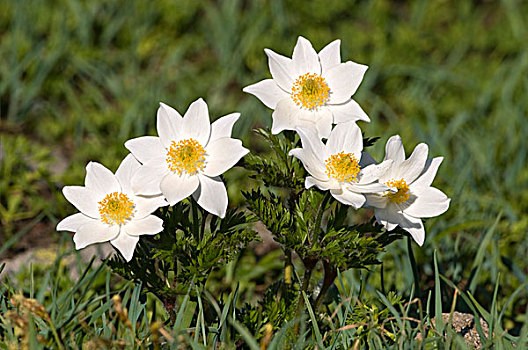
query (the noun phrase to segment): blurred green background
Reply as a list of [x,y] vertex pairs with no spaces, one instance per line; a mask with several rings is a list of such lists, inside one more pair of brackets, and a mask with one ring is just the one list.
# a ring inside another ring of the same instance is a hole
[[[340,38],[342,59],[370,65],[355,98],[371,117],[372,123],[359,123],[367,136],[381,136],[381,140],[370,150],[378,161],[384,154],[384,142],[392,135],[401,134],[408,153],[421,141],[430,145],[430,156],[445,156],[434,184],[452,198],[450,210],[441,217],[427,220],[425,246],[414,246],[423,290],[432,287],[432,251],[437,249],[442,273],[462,288],[470,289],[484,306],[490,306],[494,286],[500,276],[500,298],[506,298],[527,279],[528,171],[526,164],[528,148],[528,3],[514,0],[492,1],[385,1],[304,0],[152,1],[13,0],[0,2],[0,232],[0,259],[35,245],[46,245],[57,240],[56,221],[75,211],[59,192],[63,185],[82,185],[87,161],[95,160],[114,170],[127,152],[123,144],[128,138],[155,134],[155,115],[160,100],[184,112],[192,101],[202,96],[207,101],[212,119],[236,111],[243,113],[233,133],[254,151],[261,149],[252,136],[251,128],[271,125],[271,112],[255,98],[240,91],[245,86],[269,77],[265,47],[290,57],[298,35],[306,36],[318,51],[332,40]],[[385,256],[385,286],[405,294],[413,283],[404,243],[392,246]],[[232,205],[243,205],[239,193],[246,175],[242,170],[232,170],[226,176]],[[523,319],[527,303],[526,293],[506,311],[509,328]],[[379,272],[372,271],[372,289],[379,285]]]

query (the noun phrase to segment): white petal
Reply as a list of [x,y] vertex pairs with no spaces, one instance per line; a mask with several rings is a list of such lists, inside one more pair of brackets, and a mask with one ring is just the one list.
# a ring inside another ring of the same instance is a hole
[[317,134],[313,130],[304,128],[298,128],[297,131],[301,139],[302,148],[311,153],[318,159],[320,163],[324,162],[330,155],[326,150],[326,148]]
[[180,176],[173,173],[168,173],[162,180],[160,186],[163,194],[171,206],[175,204],[189,196],[197,190],[199,184],[199,180],[197,175],[184,175]]
[[294,49],[292,57],[292,61],[295,71],[297,77],[303,75],[307,73],[314,73],[321,74],[321,66],[319,62],[319,58],[311,43],[303,37],[299,36],[297,43]]
[[122,230],[123,230],[128,234],[132,236],[147,235],[154,235],[162,231],[163,231],[163,220],[154,215],[150,215],[142,219],[137,220],[133,220],[123,226]]
[[376,182],[372,183],[367,183],[363,184],[359,183],[348,183],[342,186],[353,192],[360,193],[378,193],[389,190],[389,187],[383,184]]
[[193,102],[189,107],[183,118],[182,133],[180,136],[183,139],[193,138],[203,147],[207,144],[210,135],[211,129],[207,104],[205,102],[202,98],[200,98]]
[[199,174],[200,184],[199,189],[193,196],[201,207],[213,214],[223,218],[225,215],[228,203],[228,197],[226,188],[219,176],[212,178]]
[[379,179],[384,179],[379,182],[386,182],[383,177],[389,170],[393,163],[393,160],[387,160],[379,164],[373,164],[361,169],[361,173],[360,182],[363,183],[370,183],[375,181]]
[[291,59],[284,56],[278,54],[268,49],[264,50],[268,58],[270,72],[274,80],[280,88],[287,92],[291,92],[294,80],[291,75],[292,73],[292,64]]
[[119,251],[128,263],[132,259],[135,248],[139,240],[139,237],[133,237],[123,232],[110,242],[115,248],[119,250]]
[[336,125],[328,138],[326,145],[326,149],[329,154],[336,154],[340,152],[350,153],[359,160],[363,146],[363,140],[360,128],[356,124],[355,122],[349,122]]
[[86,168],[86,172],[85,185],[93,191],[99,196],[104,196],[109,193],[121,191],[121,187],[117,179],[113,173],[108,169],[99,163],[95,162],[89,162]]
[[296,114],[299,108],[290,98],[286,98],[279,101],[274,112],[272,114],[272,128],[271,130],[273,134],[277,134],[284,130],[295,130],[295,128],[299,123]]
[[423,225],[422,220],[418,218],[414,218],[404,214],[406,221],[399,225],[405,230],[410,233],[412,237],[418,245],[422,246],[424,242],[425,236],[425,231]]
[[56,229],[58,231],[67,231],[76,232],[79,227],[91,221],[96,220],[96,219],[87,216],[81,213],[76,213],[65,218],[58,223]]
[[132,192],[132,187],[131,182],[133,174],[141,167],[141,165],[132,154],[128,154],[121,163],[117,170],[115,175],[119,182],[121,186],[122,192],[128,193]]
[[407,184],[410,184],[423,172],[427,158],[428,152],[428,146],[423,143],[418,145],[417,145],[410,157],[398,165],[393,169],[393,175],[396,180],[403,178]]
[[[313,125],[313,126],[308,128],[313,128],[318,120],[318,111],[314,110],[309,110],[299,107],[295,110],[296,119],[297,117],[298,121],[298,125],[296,126],[301,126],[302,123],[306,123]],[[332,120],[330,116],[330,125],[332,122]]]
[[98,202],[104,199],[104,196],[98,195],[92,190],[85,187],[77,186],[65,186],[62,191],[66,199],[72,204],[81,212],[86,215],[92,218],[98,219],[99,215],[98,206],[99,208]]
[[272,129],[272,134],[277,134],[284,130],[294,130],[299,127],[312,130],[317,133],[319,138],[326,138],[330,133],[332,125],[332,113],[326,108],[320,108],[322,109],[312,111],[301,108],[294,103],[289,97],[280,101],[272,115],[273,120]]
[[163,158],[155,158],[148,161],[135,172],[132,181],[132,190],[137,195],[157,195],[161,194],[160,184],[163,177],[170,172],[165,159]]
[[412,183],[413,187],[429,187],[432,183],[439,167],[443,160],[443,157],[438,157],[426,160],[425,168],[421,175]]
[[329,177],[325,174],[325,167],[321,161],[311,152],[305,149],[298,148],[290,150],[289,155],[295,157],[300,160],[303,164],[304,168],[313,176],[321,181],[330,181]]
[[358,64],[351,61],[337,65],[327,71],[326,70],[324,77],[330,88],[330,97],[329,104],[338,104],[347,102],[356,91],[359,86],[368,67],[364,65]]
[[289,156],[294,156],[302,162],[306,170],[313,176],[322,181],[330,181],[326,173],[326,167],[324,164],[324,160],[330,156],[327,154],[323,144],[315,132],[309,129],[296,129],[301,139],[303,149],[294,149],[289,152]]
[[136,205],[134,215],[134,219],[141,219],[152,213],[159,208],[168,205],[168,203],[162,195],[155,196],[133,196],[132,202]]
[[102,242],[109,241],[115,238],[119,233],[120,227],[117,225],[110,226],[101,222],[97,220],[93,220],[79,227],[76,232],[73,238],[74,243],[77,250],[81,249],[89,245]]
[[249,93],[255,96],[263,102],[267,107],[271,109],[275,109],[278,103],[281,99],[289,97],[289,94],[279,87],[276,82],[272,79],[266,79],[252,85],[247,86],[243,90],[244,92]]
[[382,225],[389,231],[391,231],[402,222],[406,221],[403,214],[398,212],[398,208],[391,203],[387,203],[386,208],[379,208],[375,209],[375,216],[378,222]]
[[394,165],[398,165],[405,160],[405,153],[404,149],[403,144],[399,135],[394,135],[387,141],[385,149],[385,155],[384,160],[391,159],[394,161]]
[[[332,130],[332,124],[333,118],[332,114],[330,110],[326,108],[321,108],[320,110],[311,113],[315,113],[313,116],[315,120],[315,127],[317,131],[319,138],[328,138]],[[304,124],[301,125],[304,126]]]
[[160,103],[160,106],[157,112],[157,131],[160,138],[162,144],[164,148],[169,148],[172,141],[180,139],[182,119],[181,115],[173,108],[163,103]]
[[[417,197],[412,192],[412,188],[411,191],[409,199],[407,201],[400,203],[395,203],[395,205],[399,207],[399,211],[405,213],[406,209],[415,201]],[[395,192],[395,188],[391,188],[391,191]]]
[[362,120],[370,123],[370,119],[357,102],[351,99],[343,104],[335,104],[337,105],[328,104],[328,108],[329,108],[333,115],[333,121],[337,124],[352,121]]
[[374,194],[366,194],[365,197],[366,197],[366,201],[365,206],[371,207],[374,208],[384,208],[387,206],[388,202],[388,198],[380,195]]
[[209,139],[209,143],[217,139],[225,137],[231,137],[232,131],[234,124],[240,117],[240,113],[231,113],[231,114],[221,117],[211,124],[211,134]]
[[241,140],[230,138],[225,137],[225,138],[218,139],[209,144],[206,149],[207,157],[207,162],[203,173],[210,177],[214,177],[220,175],[232,167],[244,156],[250,151],[243,147]]
[[341,187],[338,182],[332,179],[330,179],[327,181],[322,181],[315,178],[311,176],[307,176],[305,180],[305,187],[308,189],[315,185],[317,187],[322,190],[325,190],[340,189]]
[[340,48],[340,40],[338,39],[330,43],[321,50],[318,55],[321,63],[322,71],[324,72],[328,69],[341,63]]
[[327,107],[323,107],[313,110],[309,110],[301,107],[297,107],[294,113],[293,120],[296,120],[296,127],[302,127],[308,129],[313,129],[317,131],[319,135],[319,138],[326,138],[329,136],[332,129],[332,125],[333,117],[331,111]]
[[150,160],[150,159],[159,157],[161,155],[165,155],[167,152],[166,148],[162,145],[160,137],[149,136],[145,136],[129,140],[125,142],[125,146],[134,156],[138,160],[143,164]]
[[411,192],[417,197],[412,204],[404,210],[404,213],[413,217],[422,218],[434,217],[442,214],[449,208],[450,200],[443,192],[433,187],[422,188],[422,187],[415,188],[411,185]]
[[365,202],[365,196],[364,196],[360,194],[349,191],[345,189],[341,190],[332,190],[330,191],[333,197],[340,202],[347,205],[350,205],[356,209],[360,208]]

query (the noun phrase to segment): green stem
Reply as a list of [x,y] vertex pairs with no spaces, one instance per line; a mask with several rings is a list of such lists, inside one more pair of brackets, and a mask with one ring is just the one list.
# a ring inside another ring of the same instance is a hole
[[199,232],[198,212],[198,205],[192,196],[190,199],[191,203],[193,220],[192,225],[193,223],[193,234],[195,238],[200,240],[201,242],[201,238]]
[[384,284],[384,266],[382,261],[381,265],[381,269],[380,273],[381,283],[382,294],[386,296],[387,295],[386,292]]
[[[318,260],[309,258],[304,261],[305,270],[298,304],[296,313],[296,317],[299,318],[301,315],[305,305],[304,299],[302,293],[308,294],[309,283],[311,278],[312,272]],[[294,333],[298,335],[299,327],[299,322],[294,327]]]
[[419,280],[419,275],[417,266],[415,258],[413,253],[412,246],[412,242],[411,237],[407,236],[407,246],[409,258],[413,273],[414,283],[415,281],[416,296],[419,297],[422,295]]
[[324,272],[324,276],[323,285],[319,294],[314,304],[313,309],[315,313],[318,310],[319,306],[324,298],[328,290],[333,283],[335,279],[337,276],[337,271],[334,267],[330,265],[328,261],[323,261]]
[[[303,283],[301,288],[306,294],[308,289],[311,276],[313,269],[313,267],[307,267],[304,274],[303,279]],[[304,300],[303,298],[300,300]]]
[[202,209],[201,214],[202,219],[200,231],[200,241],[202,241],[204,236],[205,231],[206,219],[208,215],[208,212],[204,209]]
[[[293,268],[292,259],[292,252],[290,248],[284,248],[285,258],[285,268],[284,272],[285,280],[285,288],[287,289],[292,283]],[[296,217],[294,214],[295,203],[298,197],[298,195],[294,190],[290,190],[288,201],[288,210],[293,220],[292,227],[295,228],[296,226]]]
[[317,242],[318,238],[319,235],[322,229],[321,227],[322,219],[325,210],[327,209],[326,206],[331,197],[331,195],[329,191],[327,191],[324,197],[320,207],[318,209],[315,224],[313,231],[313,235],[312,242]]
[[56,329],[48,315],[47,320],[49,325],[58,347],[58,349],[64,349],[64,347],[60,339]]

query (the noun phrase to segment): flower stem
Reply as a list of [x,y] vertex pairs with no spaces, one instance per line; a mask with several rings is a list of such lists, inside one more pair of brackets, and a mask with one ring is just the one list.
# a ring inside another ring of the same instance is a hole
[[420,298],[422,294],[419,282],[419,277],[418,270],[415,258],[413,253],[412,246],[412,242],[411,237],[407,236],[407,246],[409,258],[413,273],[413,276],[415,284],[416,296]]
[[[296,313],[296,317],[299,318],[301,315],[305,305],[304,303],[304,299],[302,295],[303,292],[308,295],[309,282],[311,278],[312,272],[318,260],[314,258],[309,258],[302,261],[305,267],[305,270],[303,278],[302,285],[300,293],[299,300]],[[294,333],[298,335],[299,327],[299,322],[294,327]]]
[[323,261],[324,272],[324,276],[323,285],[319,294],[314,304],[313,309],[315,313],[325,296],[329,288],[333,283],[337,275],[337,269],[331,265],[327,260]]
[[201,221],[200,236],[200,241],[202,241],[204,236],[205,230],[206,221],[208,214],[208,212],[204,209],[202,207],[201,213],[202,223]]
[[193,227],[193,234],[195,238],[201,240],[199,229],[198,214],[198,205],[194,199],[195,198],[190,197],[191,205],[192,209],[193,223],[192,221]]
[[313,242],[317,242],[318,238],[319,235],[322,230],[321,226],[323,214],[326,209],[327,204],[331,196],[330,192],[326,192],[321,204],[321,205],[318,209],[318,210],[315,223],[313,230],[313,236],[312,240]]
[[380,276],[381,282],[381,286],[382,294],[386,296],[387,295],[386,292],[384,282],[384,266],[382,261],[381,265]]

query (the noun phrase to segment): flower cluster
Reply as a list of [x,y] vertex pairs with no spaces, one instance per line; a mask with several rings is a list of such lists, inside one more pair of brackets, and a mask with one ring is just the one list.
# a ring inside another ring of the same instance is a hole
[[159,137],[145,136],[126,141],[125,146],[131,153],[125,157],[115,174],[99,163],[90,162],[86,169],[85,186],[66,186],[63,190],[64,196],[81,212],[63,219],[57,226],[57,230],[75,231],[74,240],[76,249],[81,249],[91,244],[108,241],[119,250],[127,261],[131,260],[140,235],[153,235],[163,231],[163,220],[151,214],[158,208],[168,205],[173,205],[190,196],[205,210],[220,217],[224,217],[228,203],[227,192],[220,175],[235,165],[248,151],[239,140],[231,138],[232,127],[241,114],[235,113],[220,118],[211,124],[209,119],[208,108],[204,100],[200,99],[192,103],[183,117],[173,108],[161,103],[157,115],[157,129]]
[[[354,208],[369,207],[374,209],[377,221],[390,231],[399,226],[408,232],[420,246],[424,243],[425,233],[421,218],[434,217],[448,210],[450,200],[442,191],[430,186],[443,158],[427,159],[428,149],[426,144],[419,144],[407,160],[400,136],[393,136],[387,142],[385,159],[378,165],[363,149],[363,140],[360,128],[356,124],[357,120],[370,121],[367,115],[351,97],[360,84],[367,67],[353,62],[341,63],[339,40],[334,41],[317,53],[306,38],[299,37],[291,59],[266,49],[272,79],[267,79],[247,87],[243,91],[253,94],[268,107],[274,109],[272,132],[276,134],[284,130],[295,130],[300,136],[302,148],[294,149],[289,153],[300,160],[310,175],[305,178],[305,188],[315,186],[324,191],[328,190],[335,199]],[[321,139],[327,139],[325,144]]]
[[[450,199],[439,190],[430,186],[443,158],[427,159],[428,146],[420,143],[407,160],[400,136],[393,136],[387,142],[385,159],[378,164],[363,149],[362,133],[356,121],[371,121],[366,113],[352,98],[359,86],[368,67],[351,61],[341,62],[339,40],[334,41],[317,53],[307,39],[299,37],[291,59],[266,49],[272,79],[266,79],[242,89],[258,98],[268,107],[274,109],[271,133],[276,134],[284,130],[295,130],[300,137],[302,148],[292,149],[288,155],[299,159],[309,174],[304,180],[306,189],[314,186],[323,191],[327,191],[338,201],[354,208],[369,207],[374,209],[377,221],[390,231],[399,226],[408,232],[418,244],[423,245],[425,234],[421,218],[440,215],[448,209]],[[188,197],[208,212],[222,218],[226,215],[228,200],[226,188],[220,176],[249,152],[238,139],[231,138],[232,129],[240,114],[234,113],[220,118],[211,124],[205,100],[199,99],[191,104],[183,116],[170,106],[161,103],[157,113],[157,136],[144,136],[128,140],[124,145],[130,152],[114,174],[101,164],[92,162],[87,165],[85,186],[66,186],[63,190],[64,195],[80,212],[64,219],[57,225],[57,229],[75,232],[74,240],[77,250],[94,243],[108,241],[119,250],[127,262],[131,260],[140,235],[155,235],[163,230],[163,220],[151,214],[159,208],[168,205],[172,206]]]

